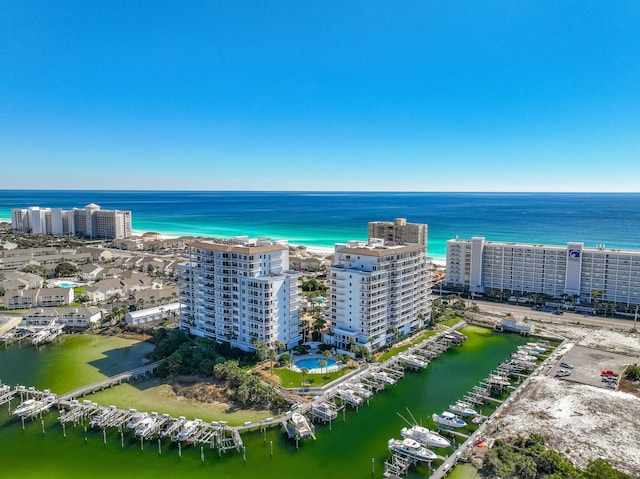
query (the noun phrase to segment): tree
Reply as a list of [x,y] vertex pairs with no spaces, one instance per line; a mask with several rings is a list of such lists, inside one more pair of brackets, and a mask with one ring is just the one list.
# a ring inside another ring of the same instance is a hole
[[271,348],[267,350],[267,355],[270,361],[270,370],[272,376],[273,374],[273,364],[275,357],[276,359],[277,354],[276,350],[272,348]]
[[304,386],[305,382],[305,376],[308,372],[309,371],[308,368],[304,367],[300,369],[300,370],[302,374],[302,386]]
[[595,459],[597,460],[590,461],[584,471],[583,475],[584,479],[631,479],[631,477],[613,468],[609,462],[603,459]]
[[279,361],[282,366],[288,369],[289,373],[289,384],[293,383],[292,382],[291,377],[291,367],[293,362],[291,357],[290,355],[285,353],[280,356]]
[[625,376],[628,380],[633,381],[639,381],[640,379],[640,367],[637,363],[627,367],[626,371],[625,372]]
[[597,314],[598,305],[597,300],[604,295],[604,290],[595,288],[594,288],[591,290],[591,294],[594,305],[594,310]]
[[325,359],[318,359],[318,361],[317,362],[322,372],[322,369],[328,365],[328,361]]
[[68,262],[62,262],[57,265],[55,269],[55,273],[57,277],[68,277],[75,276],[78,272],[78,267],[74,263]]

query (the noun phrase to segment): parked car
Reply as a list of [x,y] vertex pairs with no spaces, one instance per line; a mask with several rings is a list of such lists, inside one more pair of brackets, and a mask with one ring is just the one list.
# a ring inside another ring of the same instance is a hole
[[616,373],[612,370],[602,370],[601,372],[601,376],[612,377],[618,377],[618,374]]

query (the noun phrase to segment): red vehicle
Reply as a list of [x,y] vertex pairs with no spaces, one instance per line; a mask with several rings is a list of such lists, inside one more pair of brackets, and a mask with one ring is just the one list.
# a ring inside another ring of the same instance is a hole
[[601,372],[601,376],[614,377],[618,377],[618,374],[616,373],[612,370],[602,370]]

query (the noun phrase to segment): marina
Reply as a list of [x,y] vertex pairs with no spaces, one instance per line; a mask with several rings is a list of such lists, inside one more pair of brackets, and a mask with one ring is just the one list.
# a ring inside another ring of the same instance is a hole
[[[307,417],[329,425],[315,430],[318,446],[311,448],[326,451],[330,450],[339,457],[339,451],[353,451],[354,437],[358,437],[358,449],[369,455],[368,460],[359,462],[369,463],[360,470],[370,470],[377,465],[377,474],[382,474],[384,463],[405,464],[405,472],[410,478],[424,470],[420,463],[415,463],[394,454],[390,459],[386,453],[388,437],[398,436],[401,427],[375,426],[381,421],[385,424],[389,424],[388,416],[380,415],[379,411],[397,404],[396,394],[401,391],[414,391],[401,402],[417,410],[424,409],[413,401],[421,397],[420,404],[426,400],[434,404],[434,399],[426,399],[421,391],[428,392],[417,384],[424,383],[426,387],[431,382],[424,379],[438,373],[456,357],[448,355],[431,363],[428,368],[407,374],[394,385],[375,379],[372,373],[381,371],[387,374],[404,372],[394,364],[373,365],[348,378],[343,385],[339,385],[317,397],[310,403],[299,404],[294,410]],[[161,443],[162,453],[182,454],[182,462],[189,450],[197,450],[197,446],[204,448],[204,456],[209,457],[212,453],[217,457],[228,451],[233,451],[242,456],[241,462],[248,455],[253,458],[259,453],[261,445],[274,454],[267,454],[267,459],[285,454],[288,462],[293,460],[283,439],[289,439],[287,434],[282,435],[282,421],[291,417],[290,413],[281,418],[230,426],[220,421],[202,421],[188,441],[176,442],[171,441],[171,436],[176,437],[183,423],[188,421],[185,417],[166,418],[163,425],[151,428],[157,432],[139,437],[135,430],[123,429],[125,415],[134,413],[127,408],[116,408],[120,414],[111,416],[111,420],[104,423],[104,430],[99,426],[89,429],[85,434],[89,441],[96,433],[101,444],[116,442],[120,448],[129,449],[137,439],[138,448],[148,449],[154,441]],[[68,438],[71,431],[76,431],[109,406],[98,406],[91,400],[69,399],[69,406],[62,409],[61,419]],[[346,410],[340,406],[340,400],[336,393],[339,386],[355,392],[358,387],[372,393],[371,407],[360,407],[357,414],[344,415]],[[305,462],[314,460],[315,455],[309,448],[309,442],[300,440],[299,444],[293,440],[293,450],[304,449]],[[366,439],[355,433],[353,428],[362,428],[363,422],[380,430]],[[381,434],[388,435],[384,442],[384,451],[370,441]],[[439,343],[439,337],[433,336],[431,340]],[[440,407],[446,407],[449,403],[440,402]],[[156,420],[161,420],[162,414],[157,413]],[[454,396],[449,396],[448,401],[454,401]],[[420,348],[427,348],[428,344],[422,344]],[[375,459],[372,467],[371,453]],[[145,467],[152,467],[145,461]],[[198,462],[202,462],[198,453]],[[426,377],[422,371],[428,372]],[[0,428],[1,433],[6,428]]]

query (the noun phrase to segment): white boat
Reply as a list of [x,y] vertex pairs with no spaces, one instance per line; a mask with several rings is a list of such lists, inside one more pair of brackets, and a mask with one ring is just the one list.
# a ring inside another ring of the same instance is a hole
[[390,451],[407,455],[419,461],[431,461],[439,457],[432,451],[426,448],[416,441],[410,438],[405,438],[401,440],[392,438],[388,442],[388,447]]
[[379,381],[387,384],[392,385],[396,384],[396,380],[394,379],[384,371],[380,371],[378,372],[372,373],[372,377]]
[[355,393],[352,389],[341,389],[337,391],[337,396],[342,400],[350,404],[357,405],[361,405],[363,402],[363,398]]
[[134,413],[129,420],[126,426],[130,429],[136,429],[139,423],[145,419],[147,416],[148,418],[148,413],[144,412],[134,412]]
[[461,416],[474,417],[478,415],[478,412],[473,409],[472,405],[462,401],[457,401],[457,402],[449,406],[449,411],[456,415]]
[[144,418],[138,422],[135,428],[135,435],[138,437],[145,437],[153,431],[158,419],[157,416],[148,416]]
[[91,427],[95,427],[99,425],[103,422],[107,420],[107,418],[114,414],[116,410],[116,406],[112,405],[100,411],[96,416],[94,416],[90,424]]
[[546,344],[545,344],[541,342],[530,342],[526,344],[526,345],[539,352],[543,353],[547,351],[548,347],[548,343]]
[[429,362],[424,360],[416,355],[411,353],[403,353],[398,356],[401,360],[410,366],[423,369],[428,366]]
[[292,414],[291,419],[292,424],[300,438],[312,437],[315,439],[313,429],[308,421],[305,416],[296,412]]
[[373,393],[369,390],[364,387],[365,386],[360,383],[357,383],[353,384],[349,384],[348,386],[354,393],[363,398],[368,399],[372,397]]
[[449,440],[434,431],[432,431],[425,427],[417,425],[415,425],[410,428],[402,428],[401,433],[402,437],[412,439],[420,443],[426,447],[446,448],[451,446]]
[[493,374],[491,374],[487,380],[488,383],[491,384],[499,386],[505,387],[510,385],[509,379],[505,376]]
[[43,401],[38,401],[34,399],[28,399],[20,404],[13,412],[13,414],[19,417],[26,417],[36,412],[46,405]]
[[459,428],[464,427],[468,424],[464,421],[454,414],[448,411],[444,411],[443,413],[439,414],[433,414],[432,418],[435,423],[445,427],[454,428]]
[[176,437],[176,441],[186,441],[195,433],[202,422],[199,418],[194,420],[186,421],[178,433]]
[[331,420],[336,419],[338,412],[327,403],[312,404],[312,410],[326,420]]

